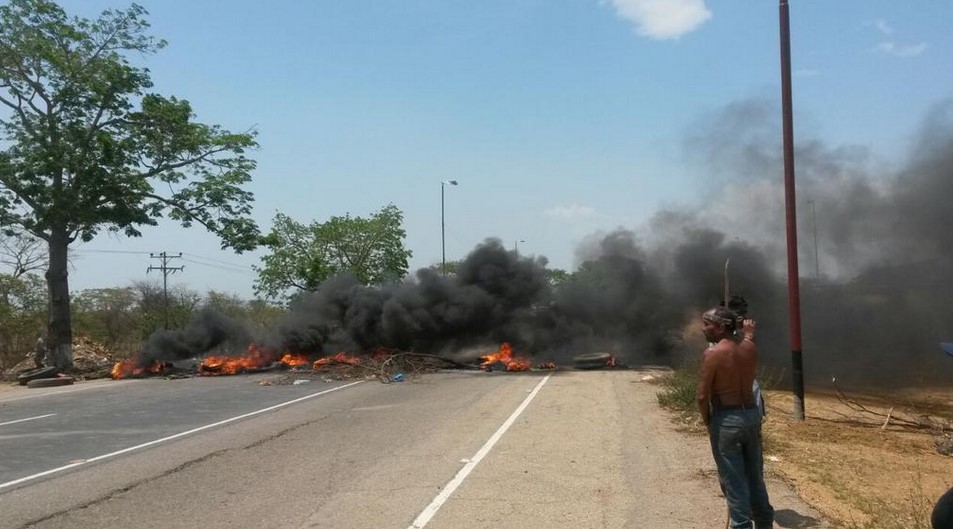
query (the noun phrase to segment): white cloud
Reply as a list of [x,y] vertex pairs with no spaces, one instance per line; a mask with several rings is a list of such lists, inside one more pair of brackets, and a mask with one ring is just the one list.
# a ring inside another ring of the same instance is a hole
[[891,37],[895,32],[894,28],[884,19],[877,19],[865,22],[866,26],[872,27],[889,38],[876,45],[873,49],[874,51],[897,57],[913,57],[922,54],[928,47],[927,43],[923,42],[916,44],[899,43]]
[[885,20],[881,19],[871,21],[866,24],[872,26],[885,35],[892,35],[895,31],[893,27],[888,24]]
[[638,33],[645,36],[656,39],[676,39],[696,29],[712,17],[712,13],[706,8],[705,0],[609,0],[619,16],[634,23]]
[[544,211],[545,216],[558,220],[565,221],[574,221],[597,218],[599,215],[595,209],[587,206],[583,206],[576,204],[572,204],[567,206],[555,206]]
[[927,48],[927,43],[923,42],[916,44],[900,44],[893,41],[884,41],[877,45],[874,49],[880,52],[899,57],[912,57],[922,54]]

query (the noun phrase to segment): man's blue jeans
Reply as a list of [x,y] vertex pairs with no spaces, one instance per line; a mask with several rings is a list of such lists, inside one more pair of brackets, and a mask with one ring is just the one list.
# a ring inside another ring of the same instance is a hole
[[770,504],[763,477],[763,453],[761,431],[761,414],[757,407],[742,409],[720,410],[713,413],[709,429],[712,451],[717,467],[722,490],[727,501],[730,515],[730,528],[735,529],[750,529],[753,522],[756,529],[772,528],[774,511]]

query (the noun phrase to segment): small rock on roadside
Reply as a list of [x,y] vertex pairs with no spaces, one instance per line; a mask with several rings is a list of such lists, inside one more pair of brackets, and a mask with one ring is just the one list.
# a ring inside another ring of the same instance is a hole
[[953,434],[939,435],[935,441],[935,446],[938,452],[943,455],[949,456],[953,456]]

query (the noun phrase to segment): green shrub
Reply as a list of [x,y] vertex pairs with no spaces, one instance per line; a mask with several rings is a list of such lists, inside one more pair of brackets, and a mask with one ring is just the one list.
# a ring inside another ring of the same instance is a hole
[[695,371],[682,368],[674,371],[660,380],[662,388],[657,394],[659,404],[664,407],[685,413],[691,413],[697,411],[696,396],[696,391],[699,374]]

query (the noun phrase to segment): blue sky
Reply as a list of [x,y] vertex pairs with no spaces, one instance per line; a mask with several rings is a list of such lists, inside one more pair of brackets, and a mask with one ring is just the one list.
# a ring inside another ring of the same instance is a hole
[[[455,178],[461,185],[446,189],[447,259],[460,258],[486,237],[498,237],[511,247],[518,239],[521,252],[547,256],[554,267],[573,269],[576,247],[587,235],[620,227],[638,228],[661,207],[692,207],[702,202],[710,173],[685,153],[685,137],[698,120],[733,102],[754,97],[779,100],[778,7],[775,1],[699,0],[351,0],[345,1],[143,0],[154,34],[169,41],[168,48],[140,60],[150,68],[157,92],[189,99],[201,120],[234,130],[257,129],[261,148],[251,189],[256,195],[255,217],[265,232],[277,210],[305,223],[343,214],[367,215],[392,202],[403,210],[413,270],[440,261],[440,181]],[[949,2],[859,1],[791,0],[796,136],[820,139],[830,145],[862,145],[887,162],[903,157],[929,106],[953,95]],[[104,236],[75,248],[72,290],[127,285],[130,281],[160,279],[146,274],[150,252],[184,252],[186,270],[171,279],[200,292],[213,289],[250,297],[259,253],[240,255],[219,251],[215,237],[166,222],[137,240]],[[69,13],[92,17],[105,8],[127,6],[112,0],[62,0]]]

